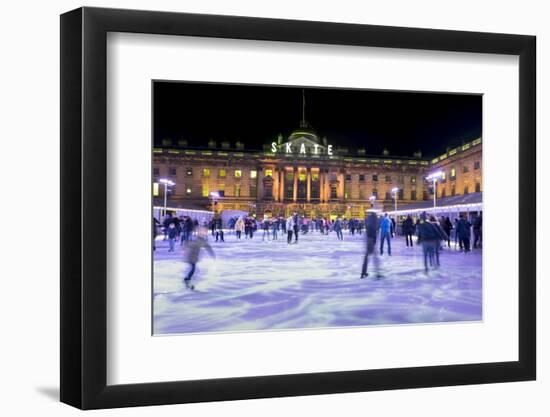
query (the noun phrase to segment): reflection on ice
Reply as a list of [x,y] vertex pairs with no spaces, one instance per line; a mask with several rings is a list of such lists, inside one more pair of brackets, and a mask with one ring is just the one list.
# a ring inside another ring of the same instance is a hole
[[379,260],[384,279],[359,279],[365,244],[361,236],[346,236],[342,242],[333,237],[314,234],[301,235],[298,245],[288,245],[284,239],[263,242],[259,239],[237,241],[235,236],[227,235],[225,243],[210,242],[216,254],[215,260],[208,256],[203,256],[193,277],[195,291],[186,289],[182,279],[190,266],[182,261],[181,250],[169,254],[163,241],[158,241],[154,264],[154,334],[242,331],[393,324],[473,321],[482,320],[482,290],[481,253],[476,251],[466,254],[450,249],[443,250],[441,257],[441,268],[426,275],[423,266],[423,259],[420,247],[406,248],[403,237],[396,237],[392,242],[393,257],[383,256]]

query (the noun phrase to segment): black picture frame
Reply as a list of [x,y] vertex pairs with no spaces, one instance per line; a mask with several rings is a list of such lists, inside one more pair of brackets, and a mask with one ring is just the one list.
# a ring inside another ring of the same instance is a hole
[[504,362],[264,376],[107,386],[107,248],[107,167],[106,52],[108,32],[120,32],[328,44],[514,55],[519,56],[519,219],[536,219],[536,147],[535,143],[536,73],[536,38],[532,36],[273,19],[84,7],[61,15],[61,309],[61,401],[82,409],[89,409],[337,393],[534,380],[536,375],[536,237],[529,228],[519,228],[519,361]]

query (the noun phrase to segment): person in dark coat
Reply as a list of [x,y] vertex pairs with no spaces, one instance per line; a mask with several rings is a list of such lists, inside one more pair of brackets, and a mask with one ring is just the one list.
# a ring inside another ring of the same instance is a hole
[[294,212],[293,217],[293,228],[295,240],[296,245],[298,242],[298,236],[300,220],[297,212]]
[[361,276],[360,278],[362,279],[368,276],[367,268],[368,269],[369,258],[372,259],[377,278],[381,278],[382,276],[379,271],[378,260],[375,248],[376,248],[376,241],[379,227],[379,223],[378,218],[375,212],[368,210],[369,213],[365,221],[366,241],[366,249],[363,262]]
[[175,242],[177,238],[177,230],[174,223],[170,223],[168,229],[167,235],[168,235],[169,244],[169,248],[168,252],[174,252]]
[[464,215],[460,215],[460,219],[458,221],[456,229],[461,248],[463,248],[464,252],[467,253],[470,251],[470,243],[471,227],[471,223],[465,219]]
[[160,222],[154,217],[152,219],[152,230],[153,246],[153,250],[156,250],[156,238],[157,234],[158,226],[160,226]]
[[449,217],[446,217],[442,223],[442,227],[448,238],[446,241],[447,241],[447,246],[450,247],[451,245],[450,236],[451,238],[451,231],[453,228],[452,222],[450,221]]
[[403,233],[405,236],[406,241],[406,245],[407,247],[411,247],[413,246],[413,242],[412,237],[413,236],[415,227],[412,218],[409,214],[406,219],[403,222],[403,227],[402,225]]
[[482,213],[480,213],[476,218],[474,221],[473,228],[474,239],[473,246],[474,249],[478,248],[482,243]]
[[428,273],[428,263],[432,266],[437,266],[436,250],[440,244],[441,236],[436,226],[427,220],[427,215],[424,211],[420,216],[419,222],[417,223],[418,241],[422,246],[424,260],[425,272]]
[[224,242],[224,233],[222,225],[222,221],[221,217],[217,217],[214,221],[215,235],[216,241],[217,243],[219,239],[222,242]]
[[334,226],[334,231],[336,232],[338,240],[343,240],[343,234],[342,229],[343,227],[342,222],[340,218],[339,218],[335,221]]

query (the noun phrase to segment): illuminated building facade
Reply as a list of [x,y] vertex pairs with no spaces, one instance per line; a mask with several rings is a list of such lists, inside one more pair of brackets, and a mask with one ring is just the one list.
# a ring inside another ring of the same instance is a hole
[[232,146],[227,142],[216,143],[212,139],[205,148],[190,148],[185,141],[173,142],[169,140],[154,148],[153,163],[153,193],[156,204],[163,200],[163,189],[158,183],[162,177],[175,182],[168,195],[169,207],[211,209],[215,200],[217,210],[239,210],[264,215],[285,216],[294,211],[309,217],[323,216],[330,217],[341,216],[363,218],[366,209],[371,207],[370,197],[375,196],[374,206],[384,210],[393,210],[395,196],[399,207],[433,198],[432,184],[424,179],[431,171],[441,170],[444,174],[437,186],[438,198],[482,191],[482,150],[481,139],[476,139],[433,159],[425,159],[418,153],[410,158],[392,156],[386,151],[380,156],[369,155],[366,149],[346,149],[330,143],[302,122],[302,126],[290,134],[285,141],[281,134],[275,141],[264,144],[263,150],[247,150],[239,141]]

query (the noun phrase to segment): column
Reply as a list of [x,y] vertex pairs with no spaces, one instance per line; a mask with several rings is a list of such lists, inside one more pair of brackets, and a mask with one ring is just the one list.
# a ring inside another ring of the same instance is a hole
[[257,180],[257,200],[263,200],[264,196],[264,192],[263,175],[263,167],[261,167],[256,171],[258,171]]
[[345,178],[343,173],[339,172],[337,178],[339,182],[338,185],[338,198],[340,199],[344,199],[344,178]]
[[309,166],[307,169],[307,202],[310,202],[311,196],[311,169]]
[[297,194],[298,176],[298,171],[296,167],[294,167],[293,170],[294,177],[293,178],[293,201],[296,202],[297,200]]
[[285,171],[284,167],[279,170],[279,178],[280,176],[279,185],[279,201],[282,202],[284,201],[284,193],[285,175]]
[[279,170],[276,166],[273,171],[273,182],[272,197],[274,202],[277,202],[279,193],[278,187],[279,189]]
[[321,167],[319,170],[319,198],[321,203],[324,202],[323,190],[324,182],[323,174],[323,170]]

